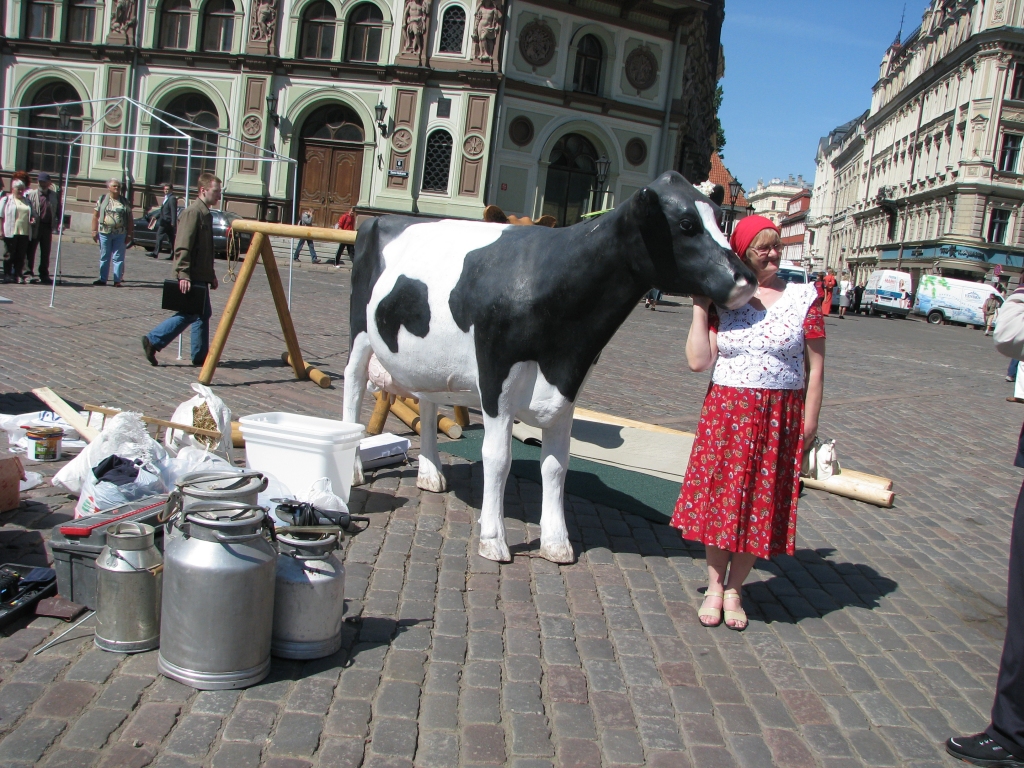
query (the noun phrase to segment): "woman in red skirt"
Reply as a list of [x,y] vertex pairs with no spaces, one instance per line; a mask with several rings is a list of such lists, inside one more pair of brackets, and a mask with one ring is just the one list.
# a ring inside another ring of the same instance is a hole
[[736,310],[716,308],[707,297],[694,296],[693,318],[686,345],[688,364],[696,372],[714,367],[713,380],[705,400],[685,479],[671,522],[686,539],[704,542],[710,582],[698,615],[702,624],[711,627],[722,623],[723,608],[727,627],[740,631],[748,626],[739,592],[756,559],[794,553],[799,474],[805,444],[809,445],[816,434],[823,387],[825,336],[820,300],[813,284],[788,284],[778,276],[781,252],[780,231],[767,217],[749,216],[738,222],[729,244],[757,275],[759,288],[749,303]]

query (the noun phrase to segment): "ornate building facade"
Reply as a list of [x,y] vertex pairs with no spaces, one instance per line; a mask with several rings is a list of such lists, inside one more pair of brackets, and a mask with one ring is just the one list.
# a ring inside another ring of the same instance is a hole
[[[72,131],[98,129],[102,145],[72,149],[68,207],[80,226],[109,177],[127,180],[136,205],[150,205],[161,183],[171,181],[180,189],[208,169],[225,179],[225,207],[243,215],[290,219],[293,197],[323,225],[351,207],[365,214],[391,212],[476,218],[491,201],[519,214],[556,210],[566,224],[594,205],[614,203],[666,168],[678,168],[694,180],[706,179],[714,127],[713,91],[723,67],[719,41],[724,0],[575,1],[415,0],[23,0],[3,4],[2,79],[5,129],[0,148],[0,167],[64,174],[67,146],[53,133],[61,115]],[[126,109],[105,110],[104,100],[123,96],[139,101],[177,127],[177,131],[125,101]],[[261,162],[262,150],[275,151],[293,162]],[[600,190],[596,184],[602,155],[610,159]],[[194,138],[191,164],[182,132]]]
[[919,276],[926,273],[1017,282],[1024,265],[1024,160],[1021,156],[1024,125],[1024,5],[1006,0],[934,0],[924,12],[921,27],[885,51],[869,111],[839,128],[819,143],[815,195],[809,224],[823,263],[851,271],[855,279],[863,279],[876,267],[898,268],[912,272],[915,287]]
[[792,198],[810,187],[801,176],[794,178],[791,173],[787,179],[773,178],[766,185],[763,179],[759,179],[756,188],[752,191],[747,192],[747,198],[754,210],[754,214],[768,218],[778,226],[787,215],[789,203]]

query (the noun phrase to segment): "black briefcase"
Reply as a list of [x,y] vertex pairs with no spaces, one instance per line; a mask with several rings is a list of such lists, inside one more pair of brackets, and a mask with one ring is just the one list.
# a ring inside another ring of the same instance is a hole
[[163,284],[162,309],[187,315],[202,315],[206,307],[208,286],[192,283],[188,293],[182,293],[180,289],[179,280],[175,279],[166,279]]

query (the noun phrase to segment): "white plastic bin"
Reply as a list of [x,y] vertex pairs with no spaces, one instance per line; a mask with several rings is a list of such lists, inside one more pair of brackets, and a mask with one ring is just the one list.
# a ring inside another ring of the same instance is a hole
[[334,493],[348,503],[352,479],[355,454],[364,431],[363,426],[359,424],[279,412],[246,415],[240,419],[240,428],[246,443],[247,467],[259,471],[270,472],[297,495],[303,494],[320,478],[327,477],[331,482]]

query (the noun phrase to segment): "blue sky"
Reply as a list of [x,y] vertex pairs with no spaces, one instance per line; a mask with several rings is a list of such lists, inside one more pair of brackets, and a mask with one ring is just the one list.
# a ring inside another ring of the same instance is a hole
[[[727,70],[722,82],[724,97],[720,115],[726,133],[725,164],[747,189],[754,189],[758,180],[801,174],[813,182],[817,141],[833,128],[859,115],[870,106],[871,88],[877,80],[881,59],[899,29],[904,0],[726,0],[723,40]],[[916,29],[928,4],[925,0],[907,0],[904,36]]]

